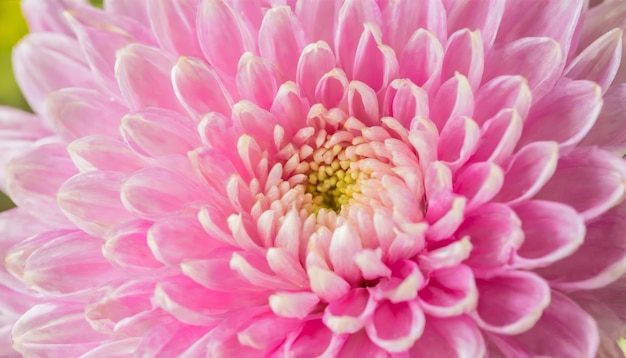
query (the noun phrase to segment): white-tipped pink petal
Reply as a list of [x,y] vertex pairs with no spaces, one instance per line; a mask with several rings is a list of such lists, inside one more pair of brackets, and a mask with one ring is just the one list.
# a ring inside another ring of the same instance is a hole
[[522,134],[522,129],[524,125],[523,120],[515,110],[503,110],[499,112],[500,113],[484,123],[481,129],[480,139],[477,145],[476,151],[470,160],[477,162],[487,161],[501,164],[510,157],[514,150],[516,145]]
[[[597,217],[616,204],[621,200],[626,189],[624,180],[626,173],[623,161],[612,153],[595,148],[580,148],[575,150],[567,156],[560,159],[554,174],[535,197],[539,199],[557,201],[571,206],[579,212],[587,220]],[[572,196],[572,192],[580,194]]]
[[132,150],[123,142],[117,139],[107,136],[94,135],[90,136],[85,136],[68,144],[67,150],[74,164],[81,172],[98,171],[107,171],[130,172],[141,169],[147,165],[142,157]]
[[577,80],[588,80],[597,83],[602,89],[602,93],[606,92],[620,67],[622,52],[622,43],[623,31],[618,28],[604,34],[581,52],[576,58],[572,60],[564,72],[565,77]]
[[476,90],[481,82],[484,68],[484,59],[483,42],[479,32],[466,29],[462,29],[454,33],[449,37],[442,66],[442,82],[454,76],[457,72],[466,76],[472,89]]
[[73,88],[65,88],[54,92],[49,93],[46,100],[47,114],[56,133],[65,141],[70,141],[85,136],[98,134],[113,137],[119,137],[119,122],[121,118],[128,110],[123,105],[93,89]]
[[383,349],[374,344],[367,335],[364,329],[358,332],[349,336],[341,348],[339,355],[341,357],[360,357],[383,358],[388,357],[388,353]]
[[296,69],[300,52],[308,42],[303,28],[298,17],[293,13],[288,6],[272,8],[265,13],[259,32],[258,44],[260,55],[266,59],[273,62],[284,79],[292,80],[296,80]]
[[486,48],[490,48],[494,42],[504,13],[505,5],[505,0],[486,0],[488,1],[471,2],[455,1],[448,10],[448,14],[447,23],[448,33],[453,33],[458,30],[464,29],[479,30]]
[[370,23],[365,23],[363,32],[360,38],[358,46],[356,51],[353,69],[353,79],[358,80],[363,82],[376,91],[387,86],[398,74],[398,61],[393,50],[389,47],[382,44],[382,35],[380,29],[376,24]]
[[393,303],[389,301],[382,301],[378,306],[371,317],[365,328],[370,339],[378,346],[391,353],[397,353],[405,351],[412,347],[422,334],[425,326],[425,318],[424,313],[416,301]]
[[463,116],[472,117],[474,110],[474,96],[470,84],[465,76],[457,72],[453,77],[444,82],[437,92],[432,103],[430,112],[432,121],[436,124],[440,131],[445,128],[446,124],[455,120],[455,118]]
[[588,225],[586,235],[582,244],[573,254],[545,268],[537,271],[555,287],[568,291],[573,290],[587,290],[601,288],[620,278],[626,271],[626,247],[622,242],[623,233],[626,228],[626,204],[621,203]]
[[156,48],[137,44],[131,44],[116,52],[115,75],[122,95],[131,110],[138,110],[148,107],[157,107],[184,113],[181,105],[178,101],[173,89],[171,81],[171,72],[176,60],[168,54],[163,52]]
[[180,102],[186,108],[188,113],[198,119],[202,118],[203,115],[210,112],[218,112],[224,115],[230,115],[233,103],[233,101],[230,95],[220,79],[217,73],[201,60],[196,58],[182,56],[178,60],[172,71],[172,82],[175,94]]
[[450,118],[441,132],[440,140],[437,147],[438,153],[438,159],[447,165],[453,172],[457,170],[470,159],[479,147],[478,146],[482,143],[480,130],[475,122],[471,118],[463,116]]
[[[312,102],[315,97],[315,89],[321,77],[335,67],[335,58],[331,48],[326,42],[318,41],[318,42],[307,45],[301,52],[296,71],[296,81],[304,95]],[[308,2],[304,1],[302,6],[306,6],[310,3],[322,7],[316,2]]]
[[18,320],[13,328],[13,347],[22,354],[28,356],[79,356],[109,340],[109,336],[93,330],[85,319],[84,312],[84,304],[59,303],[45,303],[33,307]]
[[572,254],[578,249],[585,239],[586,230],[583,218],[571,207],[556,202],[540,201],[529,201],[518,204],[513,208],[522,223],[522,229],[524,233],[524,242],[515,254],[514,265],[526,269],[545,266],[549,265]]
[[580,142],[593,126],[600,112],[602,105],[602,97],[601,88],[595,83],[588,81],[567,81],[556,86],[543,98],[533,106],[524,125],[524,130],[519,143],[519,147],[532,142],[549,140],[558,141],[561,147],[569,148]]
[[544,310],[550,303],[550,288],[546,282],[538,276],[532,273],[523,271],[509,271],[487,279],[478,279],[476,283],[479,297],[477,307],[473,316],[480,327],[490,332],[501,334],[512,335],[525,332],[532,328],[541,317]]
[[466,205],[466,210],[470,211],[475,208],[490,201],[493,197],[497,195],[503,184],[504,176],[502,169],[498,166],[492,163],[486,162],[472,164],[468,166],[459,174],[455,182],[454,192],[464,196],[469,199]]
[[513,204],[526,200],[534,196],[553,175],[558,162],[558,144],[555,142],[536,142],[527,145],[517,152],[510,160],[507,171],[504,176],[504,182],[500,191],[495,198],[495,201]]
[[273,349],[281,343],[288,334],[299,328],[302,324],[301,320],[296,319],[280,317],[270,314],[266,316],[257,317],[247,328],[241,330],[237,335],[239,342],[243,345],[254,348],[258,350]]
[[270,307],[275,314],[282,317],[303,319],[316,307],[319,302],[319,298],[316,294],[308,292],[278,292],[269,296],[269,303]]
[[482,333],[473,320],[467,316],[459,316],[451,318],[439,318],[427,316],[424,332],[421,337],[409,351],[410,356],[425,357],[452,357],[452,356],[465,358],[480,357],[484,356],[486,352],[486,345]]
[[329,269],[327,266],[320,264],[320,262],[324,258],[320,258],[318,254],[314,252],[310,252],[307,257],[307,273],[309,277],[311,291],[316,294],[322,299],[327,302],[332,302],[342,297],[350,291],[350,284],[340,276]]
[[362,249],[362,243],[359,235],[352,225],[347,224],[339,227],[334,231],[331,240],[329,250],[329,257],[332,264],[334,273],[340,276],[349,282],[357,282],[360,278],[360,271],[358,267],[354,262],[355,254]]
[[396,79],[388,86],[384,98],[382,111],[382,115],[392,117],[401,124],[405,128],[409,128],[413,120],[417,117],[429,118],[428,94],[422,89],[410,81],[405,79]]
[[56,198],[59,206],[65,215],[78,227],[86,232],[96,236],[102,236],[113,227],[132,217],[124,208],[120,199],[120,188],[126,174],[118,172],[107,172],[96,171],[80,174],[65,182],[58,192]]
[[116,227],[109,231],[104,237],[106,241],[102,248],[102,252],[112,265],[130,273],[145,273],[148,271],[160,268],[163,266],[154,256],[150,250],[146,238],[146,233],[150,226],[150,222],[139,220],[126,222]]
[[539,355],[550,356],[591,358],[596,356],[599,343],[599,338],[597,324],[589,314],[564,295],[556,291],[552,291],[550,305],[543,311],[543,315],[535,324],[533,328],[523,334],[511,336],[499,335],[490,335],[490,339],[495,343],[502,353],[507,356],[535,356]]
[[375,91],[365,83],[358,81],[351,81],[347,89],[348,109],[349,115],[354,117],[368,126],[376,125],[380,123],[379,104]]
[[498,76],[480,87],[476,93],[475,104],[475,109],[473,118],[480,126],[487,120],[494,117],[503,109],[509,108],[515,110],[523,120],[525,120],[531,107],[532,99],[530,88],[528,86],[528,82],[523,76]]
[[[219,0],[203,0],[201,5],[197,14],[197,34],[201,49],[206,57],[213,66],[229,75],[234,75],[237,69],[237,64],[242,54],[247,51],[254,51],[256,47],[256,41],[249,26],[238,12],[234,11],[225,1]],[[228,29],[228,31],[215,31],[215,29]]]
[[471,269],[467,266],[463,265],[439,269],[429,272],[427,284],[419,291],[419,303],[425,313],[431,316],[442,317],[453,317],[468,313],[475,309],[478,301],[478,291],[476,287],[475,279]]
[[411,80],[412,82],[426,90],[434,92],[439,86],[440,82],[441,66],[443,62],[444,52],[441,42],[431,33],[423,29],[417,29],[406,44],[402,55],[399,55],[399,72],[401,77],[405,77]]
[[417,264],[414,261],[404,260],[395,262],[392,268],[392,275],[386,279],[381,280],[381,281],[372,292],[376,300],[380,300],[387,299],[394,303],[410,301],[414,300],[417,296],[419,291],[424,285],[425,279]]
[[348,80],[345,73],[341,69],[335,68],[323,75],[315,88],[315,99],[327,108],[332,108],[341,104],[347,95]]
[[272,63],[265,58],[256,56],[249,52],[245,52],[241,57],[237,68],[236,81],[237,87],[242,99],[248,100],[253,102],[260,107],[265,109],[269,109],[272,103],[279,86],[279,81],[278,76]]
[[419,258],[421,267],[422,267],[429,271],[443,268],[456,266],[458,265],[469,257],[473,247],[470,238],[467,236],[461,239],[451,243],[443,247],[438,248],[420,256]]
[[[161,0],[148,0],[147,7],[148,18],[160,47],[175,54],[182,55],[201,57],[202,53],[196,34],[196,13],[201,0],[181,0],[177,1]],[[138,1],[126,0],[126,3],[132,3]]]
[[367,289],[362,288],[358,289],[354,289],[340,299],[329,304],[324,311],[323,321],[326,326],[336,334],[355,333],[363,328],[365,324],[369,319],[377,304]]
[[[45,114],[45,102],[47,93],[66,87],[94,87],[93,76],[79,51],[77,42],[73,39],[62,35],[47,33],[30,34],[22,40],[14,49],[12,55],[16,80],[30,105],[36,113],[41,115]],[[72,71],[62,70],[71,67]]]
[[500,49],[492,50],[486,60],[484,80],[489,80],[502,75],[520,75],[526,78],[529,87],[533,95],[534,102],[550,91],[559,78],[564,65],[564,57],[559,43],[550,38],[540,37],[532,37],[530,38],[523,38],[506,44]]
[[391,274],[391,269],[384,264],[382,260],[383,251],[379,248],[375,250],[365,249],[356,253],[354,256],[354,261],[361,271],[363,278],[368,280],[373,279],[377,279],[383,277],[389,277]]

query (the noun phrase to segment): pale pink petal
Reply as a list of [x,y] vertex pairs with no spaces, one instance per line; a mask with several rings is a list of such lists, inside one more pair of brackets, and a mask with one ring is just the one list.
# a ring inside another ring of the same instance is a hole
[[486,83],[477,90],[475,101],[475,109],[473,118],[480,126],[487,120],[494,117],[503,109],[509,108],[514,109],[523,120],[525,120],[531,106],[532,98],[530,89],[528,86],[528,82],[523,76],[499,76]]
[[347,94],[348,80],[345,73],[340,69],[336,68],[323,75],[315,88],[315,99],[327,108],[332,108],[338,105],[343,101]]
[[400,76],[408,78],[417,85],[432,93],[439,87],[440,81],[441,66],[443,61],[444,51],[441,42],[431,33],[423,29],[418,29],[411,37],[408,41],[402,54],[399,56]]
[[467,266],[463,265],[459,266],[439,269],[430,272],[428,278],[428,282],[419,292],[418,302],[425,313],[431,316],[442,317],[452,317],[471,312],[476,308],[478,297],[478,292],[471,269]]
[[[626,174],[626,169],[622,160],[611,153],[595,148],[581,148],[575,150],[567,156],[560,159],[555,172],[551,179],[544,185],[542,189],[535,197],[541,199],[557,201],[570,205],[579,212],[587,220],[597,217],[620,201],[625,191],[624,178]],[[572,197],[571,193],[578,193]]]
[[266,12],[259,30],[259,35],[258,42],[260,55],[264,58],[274,63],[283,79],[288,80],[295,80],[296,76],[296,69],[300,52],[308,42],[303,28],[297,16],[293,13],[289,7],[275,7]]
[[548,284],[537,275],[523,271],[509,271],[487,279],[478,279],[476,283],[479,297],[477,307],[473,316],[480,327],[487,331],[502,334],[511,335],[525,332],[532,328],[542,316],[543,311],[550,303],[551,296]]
[[80,356],[80,358],[97,358],[105,356],[108,357],[123,357],[132,356],[132,354],[136,352],[137,348],[142,340],[142,337],[133,337],[129,338],[126,338],[103,344],[87,352]]
[[147,5],[149,0],[103,0],[103,6],[105,11],[115,15],[129,17],[147,27],[150,27],[150,18],[148,15],[148,7]]
[[564,295],[552,290],[551,297],[551,304],[545,309],[543,314],[532,329],[522,334],[513,336],[493,335],[488,336],[506,356],[543,356],[566,357],[581,357],[590,358],[595,356],[599,343],[598,328],[592,317]]
[[272,349],[278,346],[284,340],[287,335],[297,329],[302,325],[302,321],[297,319],[278,317],[272,314],[269,314],[264,316],[256,317],[252,323],[246,328],[241,330],[237,335],[239,342],[243,345],[251,347],[259,350]]
[[392,274],[384,280],[383,278],[372,292],[375,299],[379,301],[386,299],[394,303],[409,301],[414,300],[417,296],[419,290],[422,289],[425,283],[425,279],[417,264],[413,261],[405,260],[395,262],[392,266]]
[[595,124],[581,142],[580,145],[587,146],[597,145],[608,150],[614,151],[623,156],[626,154],[626,131],[624,128],[625,122],[622,115],[626,109],[626,85],[620,84],[610,87],[603,97],[603,105],[599,115]]
[[205,114],[211,112],[218,112],[225,115],[230,115],[233,101],[215,71],[205,64],[202,60],[189,57],[180,57],[172,70],[172,81],[174,90],[179,100],[191,115],[196,118],[200,118]]
[[296,2],[295,10],[296,14],[302,23],[302,25],[310,41],[323,41],[332,46],[334,38],[333,37],[335,32],[338,19],[339,10],[343,2],[342,0],[332,0],[314,1],[300,0]]
[[[308,45],[302,49],[296,71],[296,81],[304,94],[311,102],[314,98],[317,84],[324,74],[331,70],[335,67],[335,58],[330,46],[325,42],[320,41]],[[301,6],[318,6],[325,10],[324,6],[320,6],[322,2],[315,2],[303,1]],[[308,15],[305,19],[311,19]]]
[[242,99],[252,101],[261,108],[269,110],[279,86],[279,80],[275,68],[270,61],[265,58],[256,56],[249,52],[245,52],[241,57],[237,68],[236,81],[237,87]]
[[448,33],[454,33],[455,31],[467,28],[472,31],[479,30],[486,48],[493,46],[504,13],[505,5],[505,1],[501,0],[489,0],[475,2],[463,1],[455,1],[451,9],[448,9],[448,16],[447,23]]
[[471,156],[476,152],[480,139],[480,130],[475,122],[471,118],[463,116],[454,117],[447,121],[441,132],[441,136],[438,145],[438,159],[447,165],[453,172],[457,170],[470,159]]
[[86,136],[74,141],[67,146],[67,150],[75,166],[82,172],[94,171],[98,170],[103,171],[110,171],[131,172],[143,168],[146,164],[142,158],[134,152],[124,143],[117,139],[106,136]]
[[297,85],[294,83],[289,81],[282,84],[278,90],[271,107],[270,112],[276,117],[278,122],[285,131],[284,137],[285,141],[291,139],[295,133],[305,125],[303,118],[306,118],[310,108],[306,100],[302,97]]
[[167,54],[160,51],[156,48],[137,44],[131,44],[116,52],[115,74],[121,93],[131,110],[138,110],[148,107],[157,107],[182,112],[182,105],[178,102],[171,84],[171,71],[176,61]]
[[410,81],[405,79],[395,79],[387,88],[383,103],[382,116],[389,116],[396,120],[406,128],[409,128],[415,117],[421,117],[428,118],[429,114],[428,95],[425,91]]
[[463,75],[458,73],[446,81],[438,90],[431,105],[431,120],[436,124],[440,131],[444,128],[446,123],[460,116],[467,116],[471,118],[474,111],[474,98],[472,90],[467,78]]
[[335,229],[331,239],[329,251],[329,257],[332,264],[334,273],[340,276],[349,282],[357,282],[360,278],[360,271],[358,267],[354,262],[354,255],[362,249],[361,239],[359,235],[352,225],[347,224]]
[[479,32],[462,29],[450,35],[446,48],[442,66],[442,81],[452,78],[457,72],[467,77],[469,83],[472,89],[476,90],[481,82],[484,68],[484,55],[482,39]]
[[116,227],[107,233],[105,237],[106,241],[102,248],[103,254],[113,265],[131,273],[143,273],[160,268],[164,266],[155,258],[148,245],[146,237],[146,233],[152,224],[146,221],[137,220],[124,223]]
[[[229,75],[234,75],[237,69],[237,64],[242,54],[247,51],[255,52],[256,44],[256,40],[252,34],[248,24],[243,20],[241,16],[222,0],[208,0],[203,1],[197,14],[197,34],[201,49],[206,57],[213,66]],[[224,31],[215,31],[215,29],[223,29]]]
[[124,208],[120,199],[120,187],[126,175],[119,172],[105,172],[95,171],[77,175],[63,184],[56,197],[59,206],[68,219],[84,231],[95,236],[102,236],[114,226],[133,217]]
[[531,142],[552,140],[558,142],[562,148],[569,148],[575,145],[585,137],[594,124],[600,112],[602,105],[602,97],[601,88],[595,83],[588,81],[565,81],[554,88],[538,102],[533,106],[524,125],[524,130],[518,145],[520,147]]
[[502,164],[513,152],[517,143],[521,136],[524,124],[521,116],[514,110],[508,110],[506,109],[501,111],[495,116],[487,121],[482,125],[480,138],[475,152],[470,161],[478,162],[487,161]]
[[[320,298],[328,302],[333,302],[349,292],[350,286],[342,277],[325,267],[316,265],[308,265],[309,260],[307,256],[307,273],[309,277],[312,292],[316,293]],[[309,253],[310,257],[314,253]]]
[[348,87],[347,91],[349,115],[354,117],[365,124],[365,125],[372,126],[380,123],[379,106],[375,91],[365,83],[358,81],[351,81]]
[[35,306],[22,316],[15,325],[13,329],[13,346],[17,351],[26,356],[79,356],[109,340],[109,336],[93,330],[85,319],[83,304],[55,303],[46,303]]
[[[202,57],[202,52],[196,34],[196,16],[201,0],[180,0],[176,1],[164,0],[148,0],[147,13],[153,31],[160,47],[173,53],[179,55],[184,55],[198,57]],[[136,0],[125,0],[126,4],[134,2]]]
[[492,163],[484,162],[470,165],[461,171],[455,181],[454,192],[464,196],[469,199],[466,205],[466,210],[470,211],[475,208],[490,201],[493,197],[497,195],[503,184],[504,178],[503,170],[498,166]]
[[32,32],[52,32],[67,35],[73,35],[63,15],[64,11],[86,6],[87,0],[25,0],[20,2],[23,14],[28,23],[29,30]]
[[473,247],[471,243],[470,238],[466,236],[441,248],[436,249],[424,254],[419,257],[421,267],[427,270],[434,270],[443,268],[456,266],[468,258]]
[[302,319],[308,315],[317,305],[319,302],[319,297],[313,293],[305,292],[279,292],[271,295],[269,298],[269,304],[273,312],[278,316]]

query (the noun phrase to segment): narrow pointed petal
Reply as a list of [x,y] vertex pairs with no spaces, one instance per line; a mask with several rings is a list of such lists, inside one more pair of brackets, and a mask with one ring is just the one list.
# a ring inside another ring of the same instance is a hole
[[358,80],[363,82],[376,91],[387,86],[398,74],[398,61],[393,50],[386,46],[382,45],[382,38],[381,30],[375,24],[369,23],[365,23],[356,51],[353,69],[353,79]]
[[480,130],[474,121],[468,117],[454,117],[446,123],[441,133],[440,140],[438,144],[438,159],[447,165],[454,172],[467,162],[477,149],[477,145],[479,144]]
[[395,79],[387,88],[383,102],[382,115],[392,117],[399,122],[406,128],[409,128],[411,123],[415,117],[420,117],[429,118],[429,113],[428,94],[422,89],[410,81],[405,79]]
[[484,55],[482,38],[478,32],[472,32],[467,29],[463,29],[452,34],[448,40],[442,67],[442,82],[454,76],[456,72],[466,76],[473,90],[476,90],[481,82],[484,68]]
[[446,123],[455,119],[455,117],[465,116],[472,117],[475,108],[473,92],[467,78],[461,74],[456,73],[455,76],[447,80],[438,90],[431,107],[431,120],[436,124],[440,131],[444,128]]
[[408,78],[417,85],[432,93],[439,87],[440,81],[441,67],[443,62],[444,52],[441,42],[431,33],[423,29],[418,29],[411,37],[408,41],[402,54],[398,56],[400,76]]
[[514,110],[502,110],[495,116],[484,123],[481,129],[480,139],[477,145],[476,151],[470,160],[476,162],[493,162],[497,164],[502,164],[513,152],[522,134],[524,124],[520,115]]

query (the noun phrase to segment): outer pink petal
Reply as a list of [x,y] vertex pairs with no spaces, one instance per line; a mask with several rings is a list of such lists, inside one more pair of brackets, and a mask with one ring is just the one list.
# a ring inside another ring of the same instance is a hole
[[309,292],[279,292],[272,294],[269,298],[269,305],[274,313],[279,316],[303,319],[316,307],[319,302],[319,297],[313,293]]
[[504,173],[500,167],[492,163],[486,162],[471,164],[460,173],[455,181],[454,188],[455,193],[465,196],[468,200],[466,207],[468,211],[476,208],[481,205],[490,201],[493,197],[497,195],[503,184],[504,178]]
[[406,44],[402,55],[399,55],[400,76],[408,78],[417,85],[432,93],[439,87],[440,81],[440,76],[444,53],[441,42],[431,33],[423,29],[418,29],[411,37]]
[[324,312],[323,320],[324,324],[336,334],[355,333],[363,328],[365,324],[368,320],[376,307],[376,303],[369,293],[366,289],[355,289],[340,299],[328,305]]
[[237,87],[242,99],[251,101],[263,109],[269,109],[273,101],[280,82],[273,64],[265,58],[256,56],[249,52],[245,52],[240,58],[235,79]]
[[623,114],[626,109],[626,85],[621,84],[610,87],[603,97],[604,104],[596,122],[587,135],[580,144],[584,146],[589,146],[596,145],[608,150],[614,151],[621,156],[626,155],[626,121],[623,120]]
[[60,188],[56,198],[59,206],[68,218],[78,227],[88,233],[100,237],[116,225],[133,217],[124,208],[120,199],[120,187],[125,176],[122,172],[103,172],[95,171],[78,175],[69,180]]
[[494,42],[503,16],[506,2],[502,0],[489,0],[487,1],[472,2],[464,1],[456,1],[448,11],[448,33],[454,33],[455,31],[467,28],[472,31],[479,30],[486,48],[490,48]]
[[[182,0],[177,1],[161,0],[147,0],[147,13],[154,33],[161,48],[178,55],[183,55],[201,57],[202,53],[196,34],[196,21],[197,13],[201,0]],[[126,0],[127,4],[135,0]]]
[[472,32],[465,28],[454,33],[449,37],[442,66],[442,82],[452,77],[458,72],[466,76],[473,90],[476,90],[481,82],[484,68],[484,59],[483,42],[479,32]]
[[13,343],[16,350],[26,356],[38,356],[57,357],[78,356],[102,344],[108,340],[109,336],[93,330],[84,318],[84,305],[80,304],[56,303],[46,303],[35,306],[21,317],[13,328]]
[[465,316],[457,316],[459,317],[440,319],[442,318],[427,317],[424,331],[421,337],[409,351],[410,356],[423,357],[455,357],[466,358],[481,357],[485,355],[485,343],[481,331],[469,317]]
[[80,7],[87,6],[87,0],[25,0],[21,2],[22,11],[28,23],[29,30],[32,32],[53,32],[71,36],[72,32],[69,27],[63,16],[64,11]]
[[499,76],[486,83],[477,90],[475,101],[475,109],[473,118],[480,126],[487,120],[494,117],[503,109],[511,108],[515,110],[524,121],[527,117],[532,101],[531,91],[528,86],[528,82],[523,76]]
[[150,19],[148,15],[147,6],[148,0],[104,0],[103,6],[106,12],[108,12],[118,16],[123,16],[131,18],[145,26],[150,28]]
[[314,319],[306,322],[301,329],[288,336],[283,348],[283,356],[291,358],[309,356],[335,356],[348,336],[336,336],[324,325],[321,319]]
[[457,72],[453,77],[447,80],[438,90],[431,105],[431,120],[436,124],[440,131],[444,128],[446,123],[456,118],[454,117],[466,116],[471,118],[474,112],[474,96],[469,82],[465,76]]
[[484,123],[481,129],[480,139],[477,145],[476,150],[470,161],[479,162],[493,162],[497,164],[501,164],[507,160],[514,150],[516,145],[522,134],[522,129],[524,125],[522,117],[514,110],[505,110],[501,111],[495,116]]
[[375,345],[369,338],[364,329],[354,334],[351,334],[348,338],[338,354],[338,357],[344,358],[357,357],[380,358],[385,358],[390,355],[383,349]]
[[310,41],[324,41],[332,46],[334,34],[336,30],[335,27],[338,21],[339,9],[344,1],[340,0],[312,1],[300,0],[296,2],[295,10],[296,14],[302,23],[304,29]]
[[490,339],[494,341],[500,350],[507,356],[543,356],[566,357],[581,357],[590,358],[595,356],[599,342],[598,329],[594,320],[583,310],[573,302],[562,294],[552,290],[551,303],[544,311],[542,316],[532,329],[523,334],[514,336],[490,335]]
[[147,165],[143,158],[129,148],[127,144],[117,139],[106,136],[92,135],[94,136],[86,136],[74,141],[67,146],[67,150],[75,165],[81,172],[96,171],[109,171],[130,172],[141,169]]
[[550,289],[547,283],[537,275],[523,271],[509,271],[488,279],[480,279],[476,282],[479,294],[478,306],[473,316],[480,327],[485,330],[496,333],[510,335],[525,332],[532,328],[540,318],[544,310],[550,303]]
[[555,173],[536,196],[536,198],[561,202],[569,205],[581,213],[585,220],[589,220],[598,216],[619,202],[622,198],[626,189],[624,179],[626,175],[626,167],[622,159],[608,152],[595,148],[581,148],[575,150],[566,157],[560,159]]
[[559,203],[546,201],[529,201],[518,204],[513,208],[522,222],[522,229],[524,233],[524,244],[517,250],[513,265],[527,269],[545,266],[570,255],[576,251],[583,242],[586,230],[583,218],[574,210],[570,207]]
[[106,258],[115,266],[129,273],[139,273],[143,274],[149,271],[161,268],[163,266],[160,262],[156,260],[149,247],[146,238],[146,232],[150,227],[151,223],[146,221],[137,220],[124,223],[116,227],[107,233],[105,237],[106,242],[103,246],[102,251]]

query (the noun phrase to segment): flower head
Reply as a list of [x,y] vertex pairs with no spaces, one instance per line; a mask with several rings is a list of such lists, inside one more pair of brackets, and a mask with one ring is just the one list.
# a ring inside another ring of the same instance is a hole
[[4,340],[11,331],[14,350],[26,356],[208,356],[212,357],[289,356],[383,357],[392,354],[433,357],[530,356],[587,357],[616,354],[626,312],[616,298],[623,291],[626,268],[625,133],[622,115],[626,106],[622,53],[624,3],[609,0],[590,8],[585,0],[526,1],[522,0],[448,1],[371,0],[283,1],[196,0],[108,0],[103,11],[76,0],[24,0],[23,7],[32,31],[14,50],[15,73],[35,115],[4,108],[0,113],[1,162],[7,163],[0,183],[19,207],[0,216],[5,234],[0,242],[6,265],[0,278]]

